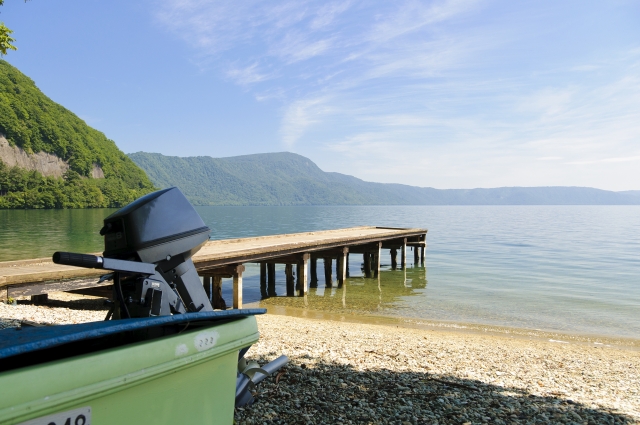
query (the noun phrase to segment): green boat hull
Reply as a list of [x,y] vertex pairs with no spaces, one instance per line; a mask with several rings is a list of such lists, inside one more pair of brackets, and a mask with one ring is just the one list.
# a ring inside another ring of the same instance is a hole
[[70,425],[211,424],[232,424],[233,419],[238,351],[256,342],[259,336],[255,316],[249,316],[238,320],[166,337],[0,373],[0,424],[67,425],[67,417]]

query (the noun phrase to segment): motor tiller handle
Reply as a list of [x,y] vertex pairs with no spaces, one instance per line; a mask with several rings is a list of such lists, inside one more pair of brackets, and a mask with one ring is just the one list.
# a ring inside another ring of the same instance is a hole
[[87,254],[76,253],[68,252],[55,252],[53,255],[53,262],[57,264],[67,265],[80,267],[87,268],[103,268],[103,258],[98,256]]

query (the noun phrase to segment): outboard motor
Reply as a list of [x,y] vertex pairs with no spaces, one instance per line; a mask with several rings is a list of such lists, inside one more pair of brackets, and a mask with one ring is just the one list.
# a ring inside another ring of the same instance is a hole
[[193,207],[178,188],[173,187],[145,195],[104,219],[104,226],[99,233],[105,237],[105,249],[102,256],[61,252],[56,252],[53,256],[54,263],[82,267],[112,270],[112,274],[103,276],[100,280],[114,279],[114,305],[112,309],[113,319],[156,316],[213,310],[191,258],[209,238],[210,231]]
[[[56,252],[53,256],[54,263],[81,267],[112,270],[113,272],[101,277],[101,281],[113,280],[114,302],[106,319],[135,318],[197,312],[211,312],[213,308],[201,282],[191,258],[209,238],[210,230],[204,223],[193,207],[178,188],[173,187],[145,195],[104,219],[104,225],[100,232],[105,238],[105,249],[102,256],[64,252]],[[247,347],[239,353],[235,403],[239,407],[253,403],[254,397],[252,391],[260,381],[276,372],[288,362],[288,358],[283,356],[261,367],[255,362],[247,362],[244,358]]]

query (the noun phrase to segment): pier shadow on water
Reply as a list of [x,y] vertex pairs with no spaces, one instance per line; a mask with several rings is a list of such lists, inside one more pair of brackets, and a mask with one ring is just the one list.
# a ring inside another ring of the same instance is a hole
[[[399,372],[382,369],[357,370],[349,365],[327,362],[316,363],[307,367],[303,358],[293,360],[277,381],[272,376],[259,385],[257,403],[235,411],[235,423],[240,424],[498,424],[632,424],[639,423],[635,418],[608,409],[584,405],[567,398],[535,395],[519,388],[509,388],[451,376],[414,372]],[[259,363],[267,362],[267,358],[258,358]]]

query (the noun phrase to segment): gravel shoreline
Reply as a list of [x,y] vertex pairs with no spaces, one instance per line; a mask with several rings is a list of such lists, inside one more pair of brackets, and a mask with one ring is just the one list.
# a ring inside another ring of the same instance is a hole
[[[497,335],[433,330],[322,320],[268,314],[258,317],[261,337],[246,356],[263,364],[285,353],[292,360],[279,376],[266,379],[258,387],[256,404],[235,410],[235,423],[242,424],[510,424],[576,423],[581,424],[640,424],[640,352],[609,347],[513,338]],[[48,306],[36,306],[22,300],[16,307],[0,303],[0,327],[18,326],[23,320],[45,324],[79,323],[104,319],[106,312],[101,299],[65,294],[51,294]]]
[[252,347],[247,356],[266,362],[283,353],[290,357],[291,363],[279,380],[269,378],[258,388],[259,398],[253,406],[236,410],[236,424],[313,424],[318,423],[397,424],[566,423],[606,424],[640,423],[640,352],[603,347],[508,338],[500,336],[323,321],[269,314],[258,318],[261,335],[260,341]]

